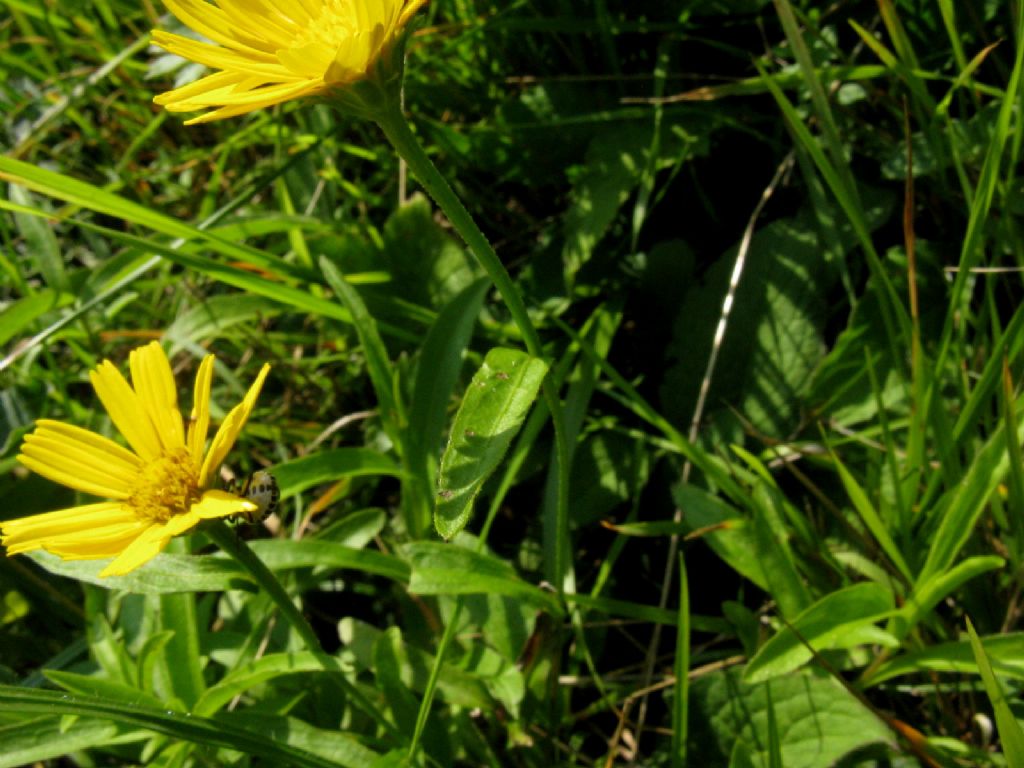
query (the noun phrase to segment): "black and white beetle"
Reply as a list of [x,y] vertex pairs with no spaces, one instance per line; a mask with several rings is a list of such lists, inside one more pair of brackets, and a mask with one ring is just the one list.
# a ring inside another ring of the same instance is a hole
[[280,491],[276,480],[273,475],[264,470],[258,470],[247,477],[237,488],[233,489],[236,493],[257,505],[257,510],[239,512],[236,517],[250,524],[255,524],[264,520],[277,510],[280,498]]

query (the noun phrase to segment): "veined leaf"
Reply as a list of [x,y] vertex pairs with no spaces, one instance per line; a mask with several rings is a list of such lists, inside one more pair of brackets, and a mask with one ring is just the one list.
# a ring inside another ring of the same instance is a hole
[[434,516],[435,528],[444,539],[451,539],[465,527],[470,518],[473,501],[486,479],[499,464],[537,395],[548,365],[524,352],[505,348],[495,348],[490,351],[469,385],[452,427],[447,447],[441,461],[438,496]]

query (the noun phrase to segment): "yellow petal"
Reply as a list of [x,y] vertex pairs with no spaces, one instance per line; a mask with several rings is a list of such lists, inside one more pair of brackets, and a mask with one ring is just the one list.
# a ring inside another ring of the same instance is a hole
[[[119,554],[128,546],[148,527],[149,523],[138,520],[105,526],[74,534],[52,537],[42,544],[42,548],[64,559],[96,559],[113,557]],[[11,547],[9,554],[26,551],[27,547]]]
[[103,361],[90,375],[93,387],[115,425],[138,456],[147,463],[159,458],[162,451],[162,444],[138,396],[111,361]]
[[45,434],[73,441],[101,455],[104,461],[118,467],[117,471],[126,473],[137,469],[144,465],[142,460],[130,451],[109,439],[93,432],[67,423],[46,419],[41,419],[36,422],[36,434]]
[[375,57],[384,40],[385,30],[383,26],[379,24],[372,28],[362,31],[354,36],[335,52],[334,59],[329,66],[324,78],[329,84],[343,84],[353,82],[366,74],[367,63]]
[[231,117],[325,91],[325,82],[341,87],[368,76],[377,59],[426,0],[195,0],[165,0],[165,4],[179,20],[211,42],[207,42],[154,30],[152,41],[166,50],[218,71],[198,81],[157,97],[155,101],[171,111],[209,110],[205,114],[187,121],[188,125]]
[[145,529],[109,564],[99,573],[100,577],[123,575],[142,566],[162,551],[173,536],[192,528],[198,521],[198,516],[188,513],[174,516],[166,524],[152,523]]
[[264,381],[270,370],[269,364],[264,364],[255,381],[240,404],[230,411],[215,435],[205,458],[199,478],[199,487],[205,488],[229,452],[251,413]]
[[215,69],[238,70],[252,74],[261,74],[268,78],[287,77],[288,73],[283,69],[275,56],[268,53],[261,53],[255,56],[183,37],[175,34],[155,31],[153,35],[153,43],[171,53]]
[[212,377],[215,359],[213,355],[209,355],[204,358],[198,369],[195,382],[192,411],[190,416],[186,439],[188,449],[194,465],[197,470],[201,469],[206,438],[208,433],[210,414],[209,406]]
[[142,461],[107,439],[84,430],[44,419],[39,424],[36,430],[25,438],[18,460],[28,468],[49,479],[83,492],[116,499],[125,499],[130,495]]
[[132,351],[129,360],[133,386],[165,452],[170,452],[185,446],[181,413],[177,406],[177,388],[169,362],[160,344],[156,341]]
[[415,13],[424,5],[425,5],[427,0],[409,0],[405,4],[398,19],[397,24],[400,27],[404,27]]
[[226,517],[243,512],[250,512],[258,509],[258,505],[242,497],[223,490],[212,489],[205,492],[200,500],[193,504],[190,511],[203,519],[210,519]]
[[7,547],[10,555],[12,548],[17,548],[21,551],[38,548],[45,545],[48,539],[70,536],[96,528],[121,525],[135,521],[135,516],[121,502],[103,502],[95,504],[85,505],[0,522],[0,543]]

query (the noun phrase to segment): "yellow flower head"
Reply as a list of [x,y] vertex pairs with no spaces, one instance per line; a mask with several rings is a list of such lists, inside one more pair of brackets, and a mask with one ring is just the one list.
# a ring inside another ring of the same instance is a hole
[[211,40],[216,46],[155,29],[152,42],[168,51],[218,71],[195,82],[156,97],[154,101],[174,111],[214,110],[186,122],[190,124],[227,118],[305,96],[324,94],[335,87],[344,87],[368,77],[379,58],[386,53],[413,15],[427,0],[205,0],[163,0],[167,8],[187,26]]
[[218,518],[255,510],[256,505],[236,494],[208,488],[251,413],[270,366],[265,364],[241,403],[230,411],[206,450],[206,439],[210,420],[209,403],[214,356],[206,356],[197,372],[192,413],[186,427],[177,404],[177,392],[169,361],[159,344],[155,342],[130,352],[131,387],[111,361],[104,361],[89,375],[98,396],[131,450],[88,430],[51,420],[39,420],[33,433],[26,437],[18,460],[28,468],[49,479],[82,492],[108,498],[108,501],[0,522],[0,540],[9,555],[44,549],[65,559],[115,558],[99,576],[122,575],[139,567],[159,553],[173,537],[191,529],[204,519]]

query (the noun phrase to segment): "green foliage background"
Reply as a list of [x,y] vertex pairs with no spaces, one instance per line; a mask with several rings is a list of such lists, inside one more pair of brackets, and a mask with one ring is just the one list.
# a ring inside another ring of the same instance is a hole
[[[9,519],[85,502],[16,465],[17,446],[39,417],[113,433],[88,383],[88,369],[154,337],[164,342],[183,388],[204,353],[216,353],[215,416],[236,401],[264,361],[274,370],[230,466],[237,475],[269,467],[281,485],[283,505],[267,529],[238,530],[310,618],[323,652],[310,651],[246,571],[197,532],[133,575],[98,580],[101,564],[37,556],[0,559],[0,764],[201,766],[582,765],[713,766],[1024,765],[1019,692],[1024,676],[1024,637],[1020,633],[1024,508],[1020,176],[1024,12],[1019,3],[727,1],[431,1],[409,43],[404,104],[415,131],[510,270],[546,345],[544,361],[524,355],[521,335],[481,270],[375,127],[308,102],[192,129],[152,105],[152,96],[200,73],[148,45],[148,30],[177,24],[149,0],[0,1],[0,518]],[[568,537],[560,538],[551,422],[537,390],[545,374],[558,389],[572,449]]]

